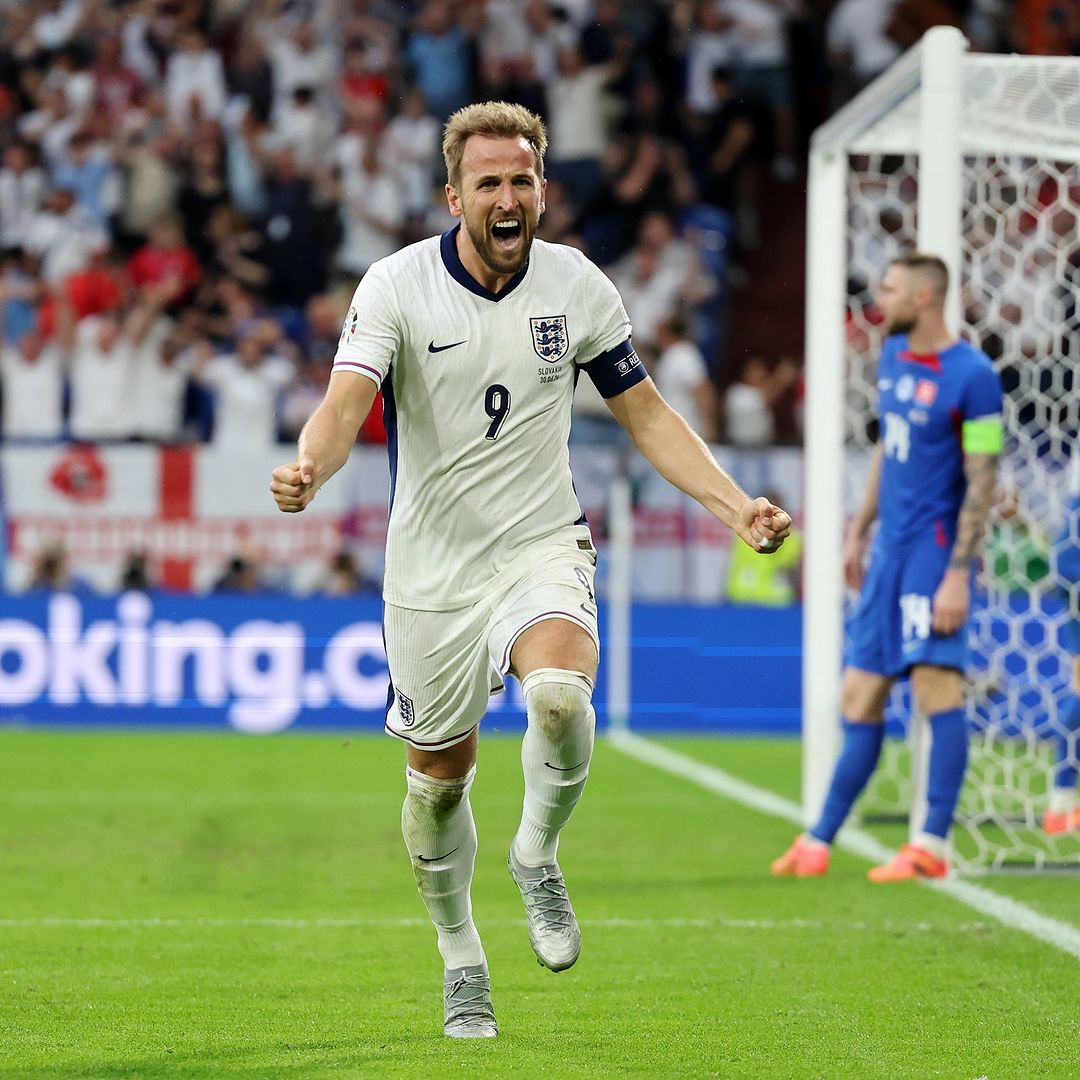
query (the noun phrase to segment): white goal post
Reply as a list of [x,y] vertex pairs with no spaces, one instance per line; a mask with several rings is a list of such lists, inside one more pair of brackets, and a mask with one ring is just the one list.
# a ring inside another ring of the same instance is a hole
[[[1049,536],[1061,519],[1066,459],[1079,422],[1080,385],[1071,383],[1080,364],[1077,287],[1080,282],[1080,59],[973,54],[959,30],[939,26],[816,132],[811,144],[808,204],[803,710],[803,807],[808,824],[819,814],[839,746],[839,676],[844,632],[841,554],[844,522],[861,490],[874,403],[874,373],[879,338],[865,303],[888,258],[910,245],[940,255],[950,267],[949,322],[987,352],[1006,377],[1006,449],[1002,466],[1003,484],[1012,484],[1035,528]],[[979,735],[957,831],[967,837],[958,861],[966,870],[1021,863],[1080,862],[1080,844],[1057,846],[1037,832],[1050,764],[1046,736],[1058,719],[1054,695],[1036,684],[1057,678],[1051,633],[1025,661],[1024,629],[1019,609],[1046,596],[1048,581],[1032,586],[1024,603],[984,575],[988,606],[974,633],[983,646],[979,672],[991,704],[980,703],[978,686],[969,709]],[[920,768],[902,785],[916,827],[921,821]],[[1008,631],[1000,649],[995,636],[1000,625]]]

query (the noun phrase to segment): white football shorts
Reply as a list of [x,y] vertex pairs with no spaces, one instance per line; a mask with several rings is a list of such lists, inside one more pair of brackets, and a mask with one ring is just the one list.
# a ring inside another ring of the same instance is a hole
[[448,611],[419,610],[384,604],[384,637],[391,682],[385,726],[386,732],[417,748],[430,751],[448,748],[466,739],[485,714],[489,696],[503,688],[512,649],[519,636],[529,627],[550,619],[565,619],[585,629],[599,649],[597,610],[594,592],[595,552],[590,542],[571,537],[545,541],[526,556],[530,569],[520,578],[509,572],[494,582],[490,596],[470,607]]

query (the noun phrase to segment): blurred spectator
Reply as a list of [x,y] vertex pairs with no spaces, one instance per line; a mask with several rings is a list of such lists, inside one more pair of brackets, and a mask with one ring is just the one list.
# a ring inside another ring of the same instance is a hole
[[776,431],[774,407],[779,398],[797,382],[799,375],[798,367],[790,360],[781,361],[772,371],[762,356],[751,356],[745,361],[739,380],[727,389],[724,400],[725,435],[728,442],[742,448],[763,448],[775,443]]
[[0,255],[0,344],[10,344],[18,342],[24,334],[40,325],[37,310],[37,303],[43,287],[36,275],[29,270],[27,257],[20,249],[10,249]]
[[39,6],[31,31],[34,44],[43,51],[52,52],[60,49],[73,40],[85,14],[83,0],[44,0]]
[[273,75],[272,81],[275,93],[273,113],[284,106],[292,97],[295,90],[301,87],[311,87],[317,97],[337,78],[340,65],[337,49],[330,42],[319,42],[315,25],[308,21],[295,22],[290,26],[283,21],[276,26],[260,27]]
[[108,125],[108,130],[115,131],[123,124],[130,111],[139,104],[144,88],[143,81],[138,74],[123,63],[120,38],[113,32],[103,32],[97,39],[95,47],[95,61],[91,72],[94,82],[93,106],[95,115]]
[[190,296],[201,278],[201,271],[194,252],[186,245],[180,218],[169,216],[155,222],[150,231],[147,244],[135,252],[128,264],[128,273],[133,284],[139,288],[159,285],[169,279],[178,282],[176,301],[181,302]]
[[[183,223],[183,235],[197,263],[205,267],[210,261],[213,245],[208,226],[216,210],[229,205],[228,189],[225,176],[223,150],[220,141],[215,138],[200,138],[191,147],[187,175],[179,194],[177,207]],[[191,284],[197,284],[198,278],[194,277]]]
[[428,112],[423,95],[419,90],[410,89],[403,96],[399,113],[389,122],[383,142],[384,159],[389,169],[400,177],[405,210],[411,216],[420,217],[426,212],[435,183],[437,164],[441,165],[439,158],[440,127],[437,119]]
[[61,542],[57,541],[44,547],[35,560],[28,585],[30,591],[67,591],[86,587],[73,576],[67,550]]
[[126,439],[136,434],[138,423],[132,400],[139,356],[166,302],[176,296],[180,286],[175,277],[145,291],[128,310],[105,313],[82,320],[76,326],[69,304],[63,299],[58,304],[58,344],[70,353],[70,434],[73,439],[86,442]]
[[345,314],[345,305],[329,295],[316,295],[310,299],[305,309],[305,327],[300,344],[303,357],[309,363],[325,361],[332,361],[336,353]]
[[235,354],[216,354],[203,348],[194,363],[191,376],[212,390],[215,396],[213,442],[217,444],[258,448],[272,446],[276,441],[278,400],[281,392],[294,378],[294,369],[289,361],[271,350],[273,329],[264,324],[248,331],[238,341]]
[[326,282],[325,225],[316,209],[313,183],[300,172],[295,155],[289,148],[275,153],[267,185],[267,199],[265,260],[271,276],[265,293],[272,303],[301,306],[311,295],[323,291]]
[[96,142],[88,130],[79,130],[73,134],[52,170],[52,181],[55,187],[72,191],[78,206],[87,212],[103,228],[108,228],[109,220],[118,209],[120,202],[120,178],[116,172],[111,150],[106,144]]
[[698,435],[707,442],[715,441],[716,434],[717,394],[709,377],[705,360],[697,346],[689,337],[687,323],[684,317],[676,314],[666,317],[658,323],[656,333],[657,355],[654,374],[658,391],[673,409],[681,415]]
[[605,64],[587,64],[585,54],[575,41],[560,48],[550,99],[550,142],[545,165],[549,176],[562,182],[574,193],[574,200],[583,211],[587,210],[602,187],[603,177],[601,163],[608,141],[612,108],[608,90],[610,83],[624,71],[628,53]]
[[720,67],[713,70],[711,83],[717,104],[706,120],[695,123],[692,136],[698,167],[696,174],[702,201],[733,214],[742,195],[740,180],[755,138],[755,129],[749,111],[736,94],[728,69]]
[[129,407],[133,415],[132,436],[148,441],[173,445],[186,437],[185,422],[186,397],[192,364],[192,355],[183,349],[179,337],[173,333],[167,320],[159,320],[136,353],[132,384],[129,394]]
[[827,44],[834,75],[834,104],[838,106],[845,102],[890,66],[900,55],[900,46],[889,36],[888,29],[897,0],[839,0],[829,15],[827,25]]
[[6,340],[4,316],[11,286],[6,279],[0,282],[0,399],[2,406],[0,430],[5,440],[56,440],[62,436],[63,426],[64,357],[61,349],[54,343],[47,342],[40,330],[32,326],[25,328],[14,342]]
[[117,139],[117,161],[126,171],[126,188],[119,214],[120,231],[127,237],[141,240],[158,220],[174,213],[178,194],[182,181],[179,165],[181,141],[175,133],[166,129],[163,122],[164,103],[160,97],[150,95],[145,108],[128,114],[124,128]]
[[225,72],[230,99],[231,122],[227,117],[226,122],[236,123],[236,118],[248,111],[257,122],[266,123],[270,118],[274,93],[273,70],[257,34],[242,32]]
[[20,116],[17,126],[21,137],[34,143],[40,148],[43,161],[47,169],[51,171],[61,163],[69,140],[80,125],[82,119],[71,110],[63,89],[41,85],[35,109]]
[[725,0],[725,11],[734,21],[734,50],[730,63],[735,89],[742,101],[752,108],[761,110],[772,119],[773,129],[774,174],[781,180],[791,180],[796,174],[796,132],[787,48],[786,22],[797,9],[797,0]]
[[7,249],[22,247],[26,240],[33,217],[38,210],[46,189],[47,179],[44,170],[36,164],[36,154],[32,145],[24,141],[16,141],[4,149],[0,174],[0,248]]
[[147,592],[153,587],[149,573],[148,558],[144,551],[132,551],[126,558],[122,567],[119,583],[119,592],[131,591]]
[[405,222],[406,206],[399,178],[381,163],[377,147],[369,140],[362,151],[360,170],[344,191],[341,212],[343,240],[337,256],[338,269],[354,277],[362,277],[372,263],[396,251],[401,245],[401,232]]
[[239,555],[235,555],[229,561],[224,572],[215,583],[212,591],[216,593],[224,593],[235,592],[250,593],[259,591],[260,585],[260,577],[257,565],[253,559]]
[[330,560],[320,592],[329,596],[353,595],[359,593],[377,595],[381,594],[381,583],[363,573],[355,557],[351,552],[343,550],[339,552]]
[[442,122],[470,100],[469,35],[463,27],[455,23],[450,5],[444,0],[429,0],[422,7],[406,46],[406,56],[413,69],[414,81],[423,94],[433,114]]
[[1051,539],[1023,511],[1018,491],[1007,489],[1000,493],[984,551],[983,564],[986,575],[992,587],[1003,591],[1029,594],[1033,586],[1047,578],[1050,570]]
[[277,111],[272,136],[273,146],[277,149],[290,148],[298,162],[317,163],[325,161],[330,153],[334,137],[334,130],[330,121],[316,101],[313,88],[300,85],[294,89],[291,99],[281,104]]
[[92,213],[76,205],[74,193],[67,189],[59,189],[49,194],[43,199],[41,209],[30,221],[24,240],[24,247],[40,260],[42,276],[48,283],[59,283],[70,275],[86,269],[94,256],[105,251],[110,245],[110,236]]
[[223,61],[220,53],[209,45],[204,35],[196,30],[190,30],[178,37],[176,50],[170,53],[167,63],[164,90],[171,122],[178,129],[190,133],[200,121],[208,120],[217,121],[222,118],[227,98]]
[[696,21],[684,29],[686,77],[687,81],[685,99],[690,111],[707,116],[716,110],[717,104],[711,73],[718,67],[726,68],[731,64],[734,53],[734,20],[717,0],[704,0],[698,6]]

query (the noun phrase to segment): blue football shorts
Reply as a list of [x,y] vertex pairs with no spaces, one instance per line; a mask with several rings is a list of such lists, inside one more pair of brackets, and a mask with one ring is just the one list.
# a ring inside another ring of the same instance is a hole
[[1075,503],[1068,509],[1065,523],[1054,547],[1054,568],[1058,583],[1067,605],[1068,615],[1061,632],[1061,644],[1074,656],[1080,656],[1080,504]]
[[890,550],[880,543],[875,543],[856,608],[848,624],[848,645],[844,665],[893,678],[904,676],[915,665],[924,664],[965,671],[967,663],[967,624],[953,634],[941,635],[932,630],[933,598],[947,568],[951,549],[932,540]]

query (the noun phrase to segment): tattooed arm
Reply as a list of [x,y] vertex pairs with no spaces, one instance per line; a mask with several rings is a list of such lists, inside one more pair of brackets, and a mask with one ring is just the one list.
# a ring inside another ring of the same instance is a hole
[[966,621],[970,596],[969,573],[984,535],[990,509],[993,503],[997,474],[997,455],[990,453],[965,453],[964,466],[967,482],[967,491],[959,513],[957,532],[947,571],[935,595],[933,603],[933,631],[940,634],[951,634],[960,629]]

